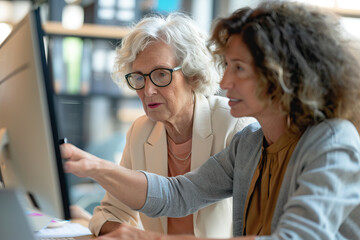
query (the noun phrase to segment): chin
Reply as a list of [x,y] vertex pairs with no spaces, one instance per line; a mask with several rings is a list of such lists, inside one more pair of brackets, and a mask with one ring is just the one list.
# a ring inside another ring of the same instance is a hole
[[238,112],[231,110],[230,113],[233,117],[241,117],[241,116]]
[[147,114],[148,118],[153,121],[164,121],[164,118],[160,116],[155,116],[151,114]]
[[154,117],[148,115],[148,118],[151,120],[157,122],[155,121],[159,121],[159,119],[158,118],[154,118]]
[[242,113],[240,113],[232,110],[231,109],[230,114],[234,117],[238,118],[243,117],[245,117],[248,116]]

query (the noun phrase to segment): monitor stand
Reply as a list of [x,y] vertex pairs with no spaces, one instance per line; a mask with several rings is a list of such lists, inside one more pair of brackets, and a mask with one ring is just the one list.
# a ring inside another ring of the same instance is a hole
[[33,231],[35,232],[47,227],[52,222],[53,218],[47,215],[36,209],[26,208],[26,216],[27,216]]
[[6,128],[1,128],[0,131],[0,171],[1,179],[3,186],[8,188],[14,186],[19,185],[20,181],[16,175],[15,172],[16,172],[12,163],[10,159],[11,158],[9,148],[10,141],[9,140],[8,133]]
[[[20,181],[19,176],[16,176],[14,169],[17,166],[13,166],[10,155],[9,148],[10,143],[8,135],[6,128],[1,128],[0,131],[0,189],[3,188],[12,189],[16,186],[19,186]],[[42,213],[36,209],[37,204],[34,198],[31,194],[27,193],[23,193],[24,199],[22,204],[27,207],[26,214],[32,227],[33,231],[38,231],[43,228],[47,226],[51,222],[52,218]]]
[[0,233],[0,239],[22,239],[35,240],[35,237],[32,231],[31,226],[27,220],[21,203],[20,197],[17,191],[6,189],[0,189],[0,226],[2,226]]

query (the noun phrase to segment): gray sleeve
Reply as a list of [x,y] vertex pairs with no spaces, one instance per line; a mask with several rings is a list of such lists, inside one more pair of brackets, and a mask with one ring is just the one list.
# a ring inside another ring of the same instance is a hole
[[172,217],[179,217],[188,215],[212,203],[231,196],[232,194],[232,172],[231,167],[224,167],[224,165],[230,165],[232,164],[227,162],[229,148],[225,150],[211,158],[198,169],[181,176],[173,177],[162,177],[152,173],[144,172],[148,180],[148,188],[147,199],[144,206],[138,211],[140,211],[151,217],[167,216]]
[[219,153],[209,158],[202,166],[195,170],[184,175],[175,177],[163,177],[152,173],[144,172],[148,180],[148,191],[146,201],[144,205],[139,211],[151,217],[167,216],[172,217],[179,217],[188,215],[208,205],[233,195],[233,183],[235,160],[238,154],[242,151],[241,147],[248,144],[242,144],[252,135],[259,135],[253,133],[260,129],[259,123],[255,122],[244,129],[235,135],[229,146]]

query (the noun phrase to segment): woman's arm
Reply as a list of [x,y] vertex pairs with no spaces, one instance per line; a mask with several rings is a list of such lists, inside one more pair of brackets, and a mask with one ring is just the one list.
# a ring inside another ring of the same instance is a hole
[[108,161],[101,159],[78,148],[71,144],[64,144],[60,146],[62,158],[69,160],[64,163],[64,168],[65,172],[74,174],[80,177],[88,177],[93,179],[96,181],[105,189],[115,197],[133,209],[140,209],[144,204],[146,200],[147,188],[147,179],[143,173],[125,168]]
[[[95,239],[102,240],[207,240],[204,238],[196,238],[195,236],[187,235],[164,235],[159,233],[151,232],[144,231],[131,226],[127,224],[122,224],[120,227],[108,234]],[[255,240],[255,236],[249,236],[245,237],[241,237],[228,239],[229,240]],[[220,239],[211,239],[214,240],[222,240]]]
[[104,223],[100,230],[99,235],[103,235],[111,232],[116,230],[116,229],[120,227],[121,223],[108,221]]

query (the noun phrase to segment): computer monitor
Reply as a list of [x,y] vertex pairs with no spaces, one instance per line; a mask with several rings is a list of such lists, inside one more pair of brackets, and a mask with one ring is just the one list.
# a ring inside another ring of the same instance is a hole
[[37,207],[40,211],[52,217],[64,219],[70,219],[69,200],[58,142],[58,137],[53,98],[53,90],[45,55],[44,40],[44,35],[41,25],[39,10],[33,10],[20,22],[14,27],[12,32],[0,46],[0,154],[1,176],[5,188],[15,188],[27,193],[31,200],[33,207]]

